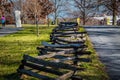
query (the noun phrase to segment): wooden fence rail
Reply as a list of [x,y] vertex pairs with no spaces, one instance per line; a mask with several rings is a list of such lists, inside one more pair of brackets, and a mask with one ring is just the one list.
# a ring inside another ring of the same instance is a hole
[[[23,61],[22,59],[21,64],[17,70],[20,75],[25,74],[35,77],[42,80],[69,80],[67,79],[74,80],[81,80],[83,79],[79,76],[76,76],[76,74],[78,71],[85,70],[85,69],[78,66],[78,62],[84,61],[85,62],[91,62],[91,60],[90,59],[80,58],[79,56],[86,54],[89,55],[90,53],[91,52],[86,52],[87,46],[86,47],[84,38],[86,38],[86,36],[87,32],[79,32],[78,30],[79,28],[77,23],[73,22],[61,22],[58,27],[56,27],[53,31],[50,36],[50,40],[55,44],[51,44],[47,42],[42,42],[42,46],[38,46],[37,48],[39,51],[40,52],[38,56],[36,57],[32,57],[28,55],[24,55],[23,57]],[[71,37],[73,37],[73,36],[81,39],[81,41],[79,40],[72,40]],[[50,74],[55,75],[54,77],[46,74]],[[68,64],[69,61],[72,61],[72,65],[71,63]],[[65,58],[60,58],[60,56],[62,56]],[[56,56],[59,56],[59,58],[56,58]]]

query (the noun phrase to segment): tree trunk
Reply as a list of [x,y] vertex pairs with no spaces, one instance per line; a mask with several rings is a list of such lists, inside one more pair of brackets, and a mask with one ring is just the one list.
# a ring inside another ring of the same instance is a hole
[[39,36],[39,29],[38,22],[38,18],[36,21],[37,32],[37,36]]
[[83,25],[87,24],[86,23],[86,19],[84,18],[86,18],[85,13],[86,13],[85,6],[85,0],[84,1],[84,5],[83,3],[84,7],[83,16]]
[[55,19],[54,20],[56,26],[57,23],[57,14],[55,10]]
[[36,13],[35,15],[35,22],[36,26],[37,36],[39,36],[39,31],[38,20]]
[[37,36],[39,36],[39,30],[38,21],[36,21],[37,23],[36,22],[37,32]]
[[57,1],[55,0],[55,19],[54,20],[56,26],[57,24]]
[[85,13],[83,13],[83,25],[85,25],[86,24]]
[[113,20],[112,25],[116,25],[116,8],[117,10],[116,5],[116,0],[114,0],[113,5]]
[[47,20],[48,26],[49,28],[49,17],[47,15]]
[[111,24],[116,25],[116,17],[115,10],[113,10],[113,23]]

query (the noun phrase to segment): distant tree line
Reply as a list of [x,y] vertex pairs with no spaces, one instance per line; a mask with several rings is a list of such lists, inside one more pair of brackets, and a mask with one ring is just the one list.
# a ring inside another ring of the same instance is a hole
[[100,7],[103,6],[104,9],[102,9],[101,13],[110,14],[112,14],[113,18],[113,25],[115,25],[116,20],[116,16],[119,15],[120,15],[120,0],[0,0],[0,13],[1,15],[4,14],[7,16],[13,16],[14,14],[14,10],[20,10],[22,12],[21,17],[22,21],[24,22],[30,20],[34,21],[34,23],[41,22],[45,20],[47,20],[47,24],[49,21],[49,17],[50,19],[52,15],[53,21],[56,24],[59,18],[59,20],[61,20],[65,21],[75,19],[79,17],[82,21],[83,26],[84,25],[91,20],[91,16],[93,16],[98,12]]
[[100,12],[104,13],[108,14],[106,13],[112,14],[113,18],[113,22],[112,20],[113,23],[111,24],[115,25],[116,20],[116,16],[119,15],[120,15],[119,13],[120,11],[120,5],[119,7],[120,3],[120,0],[74,0],[75,7],[77,8],[77,14],[76,12],[73,14],[76,14],[76,16],[81,18],[83,21],[84,26],[89,19],[91,15],[92,16],[93,15],[94,16],[97,11],[98,11],[100,6],[103,6],[104,10],[103,8],[103,11]]
[[39,22],[40,18],[41,19],[45,20],[47,15],[48,15],[52,12],[54,11],[53,4],[48,0],[0,0],[0,15],[5,15],[7,17],[12,17],[10,18],[14,17],[14,11],[16,10],[20,10],[21,12],[21,18],[23,22],[30,20],[34,20],[34,23]]

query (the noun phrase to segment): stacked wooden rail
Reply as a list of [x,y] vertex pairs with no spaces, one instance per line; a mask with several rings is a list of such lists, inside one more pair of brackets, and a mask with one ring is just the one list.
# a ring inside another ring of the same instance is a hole
[[[85,69],[83,68],[82,68],[77,64],[82,61],[89,62],[92,60],[88,59],[80,58],[79,56],[86,54],[91,54],[88,52],[86,52],[87,46],[85,45],[86,37],[86,32],[78,32],[79,28],[77,24],[78,23],[70,22],[61,22],[58,27],[54,28],[50,36],[51,43],[46,42],[42,42],[42,45],[44,46],[38,46],[37,48],[39,51],[39,53],[37,57],[35,58],[28,55],[24,55],[22,62],[21,60],[21,64],[18,69],[19,70],[17,70],[20,75],[25,74],[35,77],[42,80],[64,80],[68,79],[73,80],[82,80],[82,78],[81,77],[76,75],[77,72]],[[50,76],[51,75],[53,76]]]

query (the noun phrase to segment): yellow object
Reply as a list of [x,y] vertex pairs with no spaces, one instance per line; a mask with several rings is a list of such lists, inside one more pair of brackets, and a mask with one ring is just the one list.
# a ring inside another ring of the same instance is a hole
[[79,26],[80,24],[80,18],[77,18],[77,22]]
[[107,17],[107,25],[110,25],[110,19],[111,18]]

